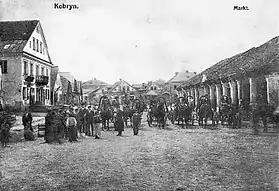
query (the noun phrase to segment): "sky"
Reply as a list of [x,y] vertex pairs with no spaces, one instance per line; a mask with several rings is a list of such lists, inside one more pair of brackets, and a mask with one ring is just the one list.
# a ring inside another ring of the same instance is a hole
[[[169,80],[176,73],[184,69],[194,72],[200,72],[222,60],[249,49],[261,45],[279,34],[279,0],[273,0],[150,0],[26,0],[0,0],[0,20],[24,20],[39,19],[43,28],[49,51],[53,64],[58,65],[61,72],[71,72],[76,79],[84,81],[96,78],[112,84],[121,78],[132,84],[160,79]],[[54,3],[76,4],[80,9],[72,10],[60,10],[54,9]],[[233,10],[234,6],[248,6],[249,10]]]

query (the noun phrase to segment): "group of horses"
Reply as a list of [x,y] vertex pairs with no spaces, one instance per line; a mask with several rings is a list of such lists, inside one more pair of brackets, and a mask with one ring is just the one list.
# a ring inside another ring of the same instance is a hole
[[[102,96],[99,101],[99,105],[98,108],[100,111],[101,116],[102,120],[102,127],[104,131],[105,127],[108,131],[110,122],[114,123],[115,121],[115,117],[116,109],[121,107],[120,106],[119,102],[115,99],[111,100],[106,96]],[[132,117],[135,112],[139,112],[142,116],[143,111],[145,110],[146,106],[144,102],[137,98],[133,100],[128,99],[124,99],[123,108],[123,119],[126,126],[128,125],[128,120],[131,124],[131,121]]]
[[[149,126],[152,124],[153,118],[157,119],[157,125],[164,127],[166,124],[166,120],[169,119],[173,125],[176,121],[177,124],[187,128],[191,125],[192,126],[197,122],[199,126],[205,128],[210,124],[209,121],[211,121],[211,125],[214,126],[220,123],[221,125],[234,128],[241,128],[241,125],[243,117],[246,112],[242,105],[233,104],[228,96],[224,95],[222,97],[220,106],[217,108],[212,106],[209,97],[206,95],[200,97],[196,106],[194,100],[192,96],[179,97],[175,103],[170,106],[166,106],[165,102],[160,104],[160,101],[156,104],[150,107],[148,114],[147,119]],[[271,122],[278,124],[279,120],[279,116],[274,114],[275,107],[270,106],[258,103],[256,108],[252,109],[248,112],[250,112],[252,121],[258,121],[260,118],[263,122],[264,127],[267,127],[267,122],[268,118]],[[165,105],[165,107],[159,107],[161,106]]]
[[[160,127],[165,128],[167,120],[170,120],[172,124],[176,123],[184,128],[195,125],[195,123],[204,128],[211,124],[213,126],[219,124],[234,128],[241,128],[241,121],[244,115],[244,110],[242,106],[231,103],[229,97],[224,95],[221,99],[221,105],[217,108],[212,106],[207,95],[204,96],[201,96],[196,106],[193,96],[189,96],[179,97],[176,102],[171,105],[168,105],[164,97],[158,97],[157,99],[150,103],[148,108],[144,101],[137,99],[132,100],[128,99],[124,99],[122,104],[123,108],[123,119],[126,126],[128,125],[128,121],[131,121],[132,117],[135,112],[138,112],[142,115],[147,108],[147,121],[150,128],[155,123]],[[116,109],[120,107],[120,104],[115,100],[111,100],[106,96],[102,96],[99,102],[99,109],[100,109],[103,127],[109,129],[109,121],[114,122],[114,116]],[[275,108],[268,106],[263,106],[262,104],[258,104],[257,108],[251,111],[251,117],[254,121],[258,118],[261,118],[265,127],[268,119],[278,124],[278,116],[272,115]]]

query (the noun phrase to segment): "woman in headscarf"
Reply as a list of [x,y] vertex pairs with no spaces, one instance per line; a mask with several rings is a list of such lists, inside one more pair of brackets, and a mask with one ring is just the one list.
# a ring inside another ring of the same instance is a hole
[[123,115],[124,115],[123,111],[118,108],[117,107],[117,111],[115,119],[116,121],[115,126],[116,124],[115,129],[117,132],[118,130],[118,134],[115,136],[122,136],[122,131],[124,131],[124,124]]

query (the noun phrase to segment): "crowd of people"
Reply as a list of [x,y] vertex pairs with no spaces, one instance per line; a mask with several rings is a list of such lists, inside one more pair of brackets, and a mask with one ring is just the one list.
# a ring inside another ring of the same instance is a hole
[[[54,142],[61,143],[63,139],[68,139],[70,143],[78,140],[78,138],[84,138],[83,134],[93,137],[96,139],[101,139],[102,119],[101,111],[95,107],[90,105],[88,106],[83,105],[80,107],[74,107],[55,109],[48,110],[48,112],[45,118],[45,134],[44,139],[46,143],[50,143]],[[122,132],[124,131],[124,127],[123,112],[120,108],[116,108],[113,120],[115,129],[118,133],[117,136],[122,136]],[[132,118],[132,123],[134,135],[138,135],[139,127],[141,119],[141,116],[139,112],[136,112]]]

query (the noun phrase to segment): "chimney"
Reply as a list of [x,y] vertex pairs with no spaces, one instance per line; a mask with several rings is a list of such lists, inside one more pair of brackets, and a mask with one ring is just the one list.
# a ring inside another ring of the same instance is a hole
[[187,73],[190,71],[186,70],[186,74]]
[[93,79],[96,80],[96,78]]
[[195,71],[194,74],[197,74]]
[[175,75],[176,77],[179,73],[180,72],[175,72]]
[[119,81],[122,81],[121,77],[120,79],[119,77]]

